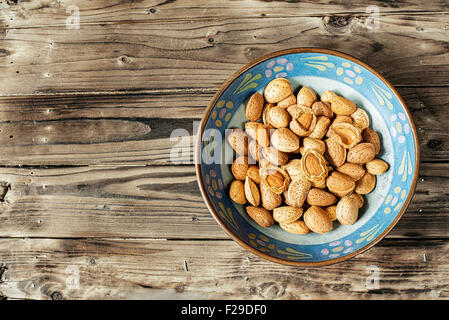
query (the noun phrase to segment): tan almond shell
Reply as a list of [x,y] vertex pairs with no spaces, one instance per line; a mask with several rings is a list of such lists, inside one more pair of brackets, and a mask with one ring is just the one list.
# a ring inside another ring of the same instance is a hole
[[336,211],[336,215],[339,222],[344,225],[350,225],[354,224],[357,220],[358,216],[359,206],[357,200],[353,198],[347,196],[343,196],[340,200],[337,205]]
[[362,195],[355,192],[354,192],[347,196],[354,199],[357,201],[359,209],[363,207],[364,203],[364,199]]
[[231,184],[229,190],[229,195],[232,201],[233,201],[239,204],[245,204],[247,201],[245,195],[244,188],[244,184],[242,181],[238,180],[234,180]]
[[273,211],[273,218],[276,222],[281,223],[287,223],[292,222],[299,219],[302,215],[303,213],[303,209],[301,208],[296,207],[292,206],[282,206],[275,208]]
[[334,113],[338,115],[351,115],[356,109],[357,108],[354,102],[340,96],[336,96],[338,97],[334,97],[331,101],[331,108]]
[[353,121],[351,117],[347,115],[337,115],[332,122],[331,126],[338,123],[346,123],[353,124]]
[[322,189],[326,188],[326,179],[324,176],[322,179],[315,181],[311,181],[311,184],[313,188],[317,188]]
[[264,100],[263,96],[259,93],[255,92],[250,98],[247,104],[246,109],[246,118],[251,121],[256,121],[261,117],[264,105]]
[[258,187],[254,181],[253,181],[247,176],[245,180],[244,187],[245,196],[248,202],[254,206],[258,207],[260,204],[260,193]]
[[347,152],[345,147],[340,144],[334,139],[332,137],[327,139],[324,142],[326,149],[325,156],[326,158],[333,166],[338,167],[344,164],[346,160]]
[[262,149],[263,154],[264,158],[268,160],[271,163],[277,166],[279,166],[283,165],[287,163],[289,159],[288,154],[278,150],[272,146],[270,146]]
[[301,208],[303,206],[307,196],[308,192],[309,191],[311,187],[311,183],[306,179],[302,177],[302,178],[297,179],[290,182],[289,187],[287,191],[288,202],[293,206]]
[[329,176],[326,181],[326,184],[329,191],[336,195],[341,197],[346,195],[353,191],[355,187],[355,181],[350,177],[344,174],[337,171],[333,171]]
[[346,162],[342,165],[337,167],[336,170],[337,171],[349,176],[355,181],[357,181],[361,179],[365,173],[365,170],[362,165]]
[[279,224],[282,229],[290,233],[297,234],[306,234],[310,233],[310,229],[307,226],[303,220],[298,220],[288,223],[281,223]]
[[311,138],[322,139],[328,130],[329,127],[331,122],[330,119],[324,116],[320,116],[322,117],[318,117],[317,120],[316,124],[312,132],[309,136]]
[[289,175],[291,180],[293,180],[304,177],[303,176],[302,170],[301,167],[301,160],[299,159],[293,159],[289,161],[284,165],[280,167],[285,170],[288,174]]
[[270,142],[270,129],[268,126],[264,125],[261,127],[260,127],[257,129],[256,138],[257,141],[260,146],[265,147],[269,146]]
[[367,172],[368,172],[374,175],[378,175],[382,174],[388,170],[389,166],[386,162],[380,159],[376,158],[366,163],[365,165]]
[[270,211],[264,208],[252,206],[248,206],[246,209],[247,214],[253,219],[256,223],[265,228],[267,228],[273,225],[274,224],[274,220]]
[[331,118],[333,117],[333,113],[329,103],[324,101],[317,101],[312,104],[311,108],[313,112],[317,117],[320,116],[325,116],[329,118]]
[[373,144],[369,143],[359,143],[348,151],[347,157],[347,161],[351,163],[362,164],[364,164],[374,159],[375,155],[375,148]]
[[[319,181],[326,177],[328,173],[328,169],[324,158],[322,154],[314,150],[310,149],[306,151],[301,159],[301,168],[304,176],[310,181]],[[315,158],[315,160],[311,159],[314,162],[309,162],[308,157]],[[309,167],[310,164],[313,167]]]
[[244,181],[247,175],[247,172],[249,165],[247,156],[238,156],[234,161],[231,167],[231,171],[235,179],[239,180]]
[[377,132],[370,128],[365,128],[362,132],[362,138],[364,142],[370,143],[374,145],[375,149],[375,154],[377,155],[380,151],[381,146],[380,139],[377,133]]
[[238,128],[234,128],[228,136],[228,142],[232,148],[237,154],[242,155],[247,155],[248,153],[248,137],[242,130]]
[[261,181],[260,186],[260,192],[262,205],[265,209],[270,210],[272,210],[282,204],[282,196],[273,192],[270,187]]
[[328,232],[332,230],[332,222],[329,216],[326,211],[321,208],[317,206],[311,206],[303,215],[305,223],[310,230],[317,233],[323,234]]
[[356,111],[351,114],[350,117],[351,117],[353,121],[353,125],[355,126],[361,131],[366,128],[369,127],[370,123],[369,117],[366,111],[360,108],[356,108]]
[[257,162],[261,161],[263,158],[262,152],[263,148],[260,146],[259,145],[256,140],[251,140],[248,147],[249,153],[249,154],[253,160],[254,160]]
[[274,104],[270,103],[266,103],[263,110],[262,115],[262,120],[263,124],[268,125],[270,124],[269,114],[270,110],[274,107]]
[[376,185],[376,176],[368,172],[366,172],[364,176],[359,180],[356,182],[355,191],[356,192],[362,195],[372,192]]
[[336,123],[331,126],[328,133],[329,137],[333,138],[344,147],[349,149],[353,147],[359,143],[362,139],[360,131],[354,125],[347,123]]
[[253,121],[248,121],[250,122],[246,122],[245,125],[244,124],[246,134],[251,138],[255,140],[257,139],[257,131],[265,129],[264,125],[262,123]]
[[329,104],[332,100],[334,98],[338,96],[337,94],[329,90],[326,90],[321,96],[321,101],[328,102]]
[[290,82],[287,79],[283,78],[277,78],[268,83],[266,87],[265,86],[264,94],[265,100],[270,103],[277,103],[286,98],[291,94],[292,94],[292,90]]
[[291,120],[290,114],[284,109],[280,107],[274,107],[270,109],[269,114],[268,116],[270,120],[270,124],[275,128],[277,128],[288,127]]
[[289,96],[282,100],[277,103],[277,106],[282,108],[285,109],[292,105],[296,104],[297,101],[295,95],[293,93],[289,95]]
[[253,181],[257,184],[260,184],[259,168],[257,165],[250,165],[248,168],[247,172],[247,176]]
[[311,205],[323,207],[332,205],[336,203],[337,199],[334,195],[324,190],[316,188],[313,188],[309,190],[306,200],[309,205]]
[[303,152],[301,153],[305,153],[308,149],[314,150],[322,154],[324,154],[326,150],[326,146],[323,140],[308,137],[304,137],[302,141],[303,147]]
[[303,86],[299,91],[297,97],[297,104],[306,105],[304,106],[311,107],[313,103],[317,101],[317,97],[315,92],[311,89],[309,87]]
[[335,221],[337,220],[336,211],[337,205],[332,205],[330,206],[324,208],[324,209],[328,214],[331,221]]
[[274,130],[274,131],[271,136],[271,145],[273,146],[277,149],[283,152],[292,152],[296,151],[299,147],[299,140],[298,136],[293,133],[292,131],[287,128],[281,128]]

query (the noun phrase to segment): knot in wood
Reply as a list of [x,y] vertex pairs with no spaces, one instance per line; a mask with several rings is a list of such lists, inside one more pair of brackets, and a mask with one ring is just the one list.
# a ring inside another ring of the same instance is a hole
[[352,16],[348,15],[344,16],[327,16],[322,19],[321,24],[321,28],[326,32],[332,34],[336,34],[349,33],[352,31],[353,27],[357,20],[357,19]]

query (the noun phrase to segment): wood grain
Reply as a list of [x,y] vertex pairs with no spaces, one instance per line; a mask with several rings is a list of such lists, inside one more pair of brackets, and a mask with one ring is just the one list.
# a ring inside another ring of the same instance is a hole
[[[178,163],[193,163],[194,131],[197,127],[207,105],[212,98],[212,94],[201,93],[168,94],[76,96],[16,97],[0,97],[0,151],[0,165],[14,166],[31,165],[58,165],[56,166],[99,164],[128,165],[172,165]],[[411,111],[418,130],[422,161],[449,161],[448,126],[448,114],[449,97],[447,88],[399,88],[400,93]],[[179,132],[187,136],[183,139],[179,137]],[[175,128],[182,131],[174,132]]]
[[[155,166],[113,167],[88,166],[69,168],[0,168],[0,179],[6,187],[0,207],[0,237],[116,237],[182,239],[229,239],[209,213],[199,191],[193,166]],[[431,238],[448,236],[449,208],[449,164],[422,164],[417,189],[411,204],[399,223],[388,236],[396,238],[411,237]]]
[[[152,90],[216,89],[237,70],[250,61],[274,51],[296,47],[322,47],[336,49],[353,55],[371,65],[395,85],[432,86],[448,85],[448,4],[443,1],[435,1],[424,10],[416,3],[400,3],[372,2],[379,7],[379,29],[367,28],[367,5],[362,2],[305,3],[252,1],[122,1],[86,0],[60,3],[48,0],[36,2],[22,1],[3,10],[0,22],[1,56],[0,79],[2,83],[0,95],[31,95],[35,94],[141,92]],[[76,4],[80,13],[80,29],[66,29],[66,21],[70,14],[65,11],[70,4]]]
[[[195,241],[56,239],[0,239],[0,263],[5,269],[0,284],[0,294],[8,298],[53,299],[256,299],[448,299],[448,256],[449,242],[445,240],[386,240],[357,257],[339,264],[317,268],[298,268],[279,265],[261,259],[245,251],[232,241]],[[379,288],[370,287],[370,271],[374,268],[379,274]],[[79,288],[74,287],[73,277],[79,273]]]

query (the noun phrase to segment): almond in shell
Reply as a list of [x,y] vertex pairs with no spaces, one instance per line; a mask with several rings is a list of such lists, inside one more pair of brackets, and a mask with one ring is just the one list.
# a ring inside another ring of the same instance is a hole
[[245,180],[244,187],[245,196],[248,202],[254,206],[258,207],[260,204],[260,195],[259,190],[257,184],[253,181],[247,176]]
[[301,160],[299,159],[292,159],[286,164],[280,167],[283,169],[287,172],[291,179],[291,180],[295,180],[303,177],[303,175],[301,167]]
[[326,148],[326,152],[325,154],[326,158],[333,166],[338,167],[345,163],[346,159],[347,152],[345,147],[343,146],[334,139],[332,137],[327,139],[324,142]]
[[246,156],[239,156],[239,157],[235,159],[231,167],[231,170],[234,177],[238,180],[244,181],[247,175],[247,171],[249,166],[248,161],[248,157]]
[[353,124],[353,121],[351,117],[346,115],[337,115],[333,121],[331,125],[331,126],[338,123],[346,123]]
[[325,210],[317,206],[311,206],[304,214],[304,221],[307,226],[311,231],[322,234],[326,233],[332,230],[332,222]]
[[268,166],[260,169],[259,174],[261,178],[261,183],[269,187],[274,193],[278,194],[282,194],[288,187],[290,182],[290,178],[286,171],[281,168],[274,166]]
[[303,105],[307,107],[311,107],[313,103],[317,101],[317,97],[315,92],[311,89],[305,86],[303,86],[298,93],[297,98],[297,104]]
[[326,90],[321,96],[321,101],[328,102],[329,104],[332,100],[334,98],[338,96],[337,94],[329,90]]
[[318,152],[319,153],[324,154],[326,150],[326,147],[325,142],[319,139],[312,138],[308,137],[305,137],[302,142],[303,142],[303,154],[308,150],[314,150]]
[[355,223],[357,221],[359,208],[358,201],[353,198],[347,196],[343,196],[345,197],[341,198],[337,205],[336,212],[336,216],[339,222],[344,225],[351,225]]
[[264,208],[252,206],[248,206],[246,209],[247,213],[256,223],[265,228],[267,228],[273,225],[274,224],[274,220],[271,212]]
[[263,154],[264,158],[268,160],[271,163],[277,166],[279,166],[283,165],[287,163],[289,159],[287,154],[283,152],[278,150],[275,148],[271,146],[263,148]]
[[364,203],[364,199],[362,195],[355,192],[354,192],[347,196],[351,198],[352,198],[357,202],[359,209],[363,207]]
[[245,132],[248,136],[254,140],[258,139],[257,138],[257,134],[258,130],[264,130],[265,128],[265,127],[262,123],[253,121],[248,121],[250,122],[246,122],[244,126],[245,128]]
[[310,230],[307,226],[303,220],[297,220],[292,222],[286,223],[281,223],[279,224],[282,229],[290,233],[297,234],[307,234],[311,231]]
[[356,109],[357,108],[354,102],[340,96],[336,96],[338,97],[334,97],[331,101],[331,108],[334,113],[338,115],[351,115]]
[[245,195],[244,187],[244,183],[242,181],[238,180],[234,180],[231,184],[229,190],[230,199],[239,204],[245,204],[247,201]]
[[270,109],[268,117],[269,117],[270,124],[275,128],[288,127],[291,119],[290,114],[284,109],[280,107],[274,107]]
[[276,222],[283,223],[287,223],[292,222],[299,219],[302,215],[303,213],[303,209],[301,208],[290,206],[282,206],[275,208],[273,211],[273,218]]
[[290,83],[287,79],[283,78],[279,78],[272,80],[265,88],[264,92],[265,100],[270,103],[277,103],[286,98],[291,94],[292,94],[292,89]]
[[268,126],[264,125],[257,129],[256,138],[257,141],[259,145],[263,147],[267,147],[270,143],[270,134],[271,130]]
[[247,104],[246,109],[246,116],[248,120],[252,121],[256,121],[261,117],[263,109],[264,104],[264,100],[263,96],[259,93],[255,92],[250,98]]
[[335,221],[337,220],[336,211],[337,205],[332,205],[330,206],[329,206],[323,209],[325,209],[325,210],[328,214],[330,219],[332,220],[330,221]]
[[374,159],[375,155],[375,148],[373,144],[369,143],[359,143],[348,151],[347,157],[347,161],[351,163],[362,164],[364,164]]
[[355,191],[357,193],[363,195],[372,192],[375,187],[376,183],[376,176],[368,172],[366,172],[362,178],[356,182]]
[[287,109],[292,116],[292,119],[289,126],[290,130],[294,132],[297,136],[304,137],[310,135],[313,131],[315,127],[317,122],[317,118],[311,109],[307,107],[298,105],[293,105]]
[[362,132],[362,140],[365,142],[373,144],[373,145],[375,149],[375,154],[377,155],[380,151],[381,146],[380,141],[380,139],[376,131],[368,127],[369,128],[365,128]]
[[353,125],[355,126],[361,131],[366,128],[369,127],[370,123],[369,117],[366,111],[360,108],[356,108],[356,111],[350,115],[353,121]]
[[291,131],[287,128],[279,128],[274,131],[271,136],[271,144],[277,149],[283,152],[293,152],[299,149],[299,139],[297,135],[296,135]]
[[348,194],[354,190],[355,186],[355,181],[350,177],[344,174],[337,171],[333,171],[329,176],[326,181],[327,189],[335,195],[342,197]]
[[311,205],[323,207],[332,205],[336,203],[337,199],[334,195],[324,190],[316,188],[313,188],[309,190],[306,200],[309,205]]
[[306,179],[302,177],[301,178],[291,181],[287,193],[288,202],[293,206],[301,208],[303,206],[307,196],[308,192],[309,191],[311,187],[311,183]]
[[256,165],[250,165],[248,168],[247,172],[247,176],[253,181],[257,184],[260,184],[259,167]]
[[251,141],[248,146],[249,156],[250,154],[251,158],[257,162],[261,161],[263,159],[262,150],[263,148],[260,146],[259,145],[256,140],[251,140]]
[[237,154],[242,155],[247,155],[248,153],[248,137],[242,130],[238,128],[233,128],[228,136],[228,142],[232,148]]
[[282,196],[279,194],[277,194],[271,190],[271,188],[266,184],[262,182],[260,184],[260,192],[262,205],[265,209],[270,210],[272,210],[282,204]]
[[378,175],[382,174],[388,170],[389,166],[385,161],[377,158],[368,162],[367,162],[365,166],[367,171],[368,172],[374,175]]
[[337,171],[349,176],[355,181],[357,181],[361,179],[365,173],[365,170],[362,165],[346,162],[342,165],[337,167],[336,170]]
[[275,104],[270,103],[266,103],[264,108],[263,111],[262,116],[262,120],[263,124],[268,125],[266,126],[270,125],[269,117],[269,113],[272,107],[273,109],[274,105]]

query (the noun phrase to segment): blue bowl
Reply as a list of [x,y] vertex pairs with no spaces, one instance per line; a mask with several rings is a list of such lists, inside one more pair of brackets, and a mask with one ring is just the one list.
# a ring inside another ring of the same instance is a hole
[[[197,177],[204,200],[215,219],[234,240],[248,250],[266,259],[280,263],[299,266],[314,266],[327,265],[348,259],[370,248],[387,234],[398,221],[406,209],[413,195],[418,175],[419,161],[419,153],[417,133],[410,113],[404,102],[392,85],[371,67],[351,56],[331,50],[312,48],[300,48],[276,52],[251,62],[226,81],[211,101],[202,120],[197,140],[195,156]],[[250,96],[257,91],[262,94],[265,86],[272,80],[279,77],[287,78],[291,82],[295,95],[301,86],[308,86],[320,95],[326,90],[330,90],[352,101],[366,110],[371,118],[370,127],[379,133],[381,141],[381,151],[378,157],[389,163],[390,167],[387,172],[377,177],[377,184],[373,192],[365,196],[365,204],[359,212],[359,218],[355,224],[347,226],[336,223],[333,230],[325,234],[310,233],[306,235],[291,234],[283,230],[276,224],[269,228],[262,228],[246,214],[245,206],[239,205],[230,200],[227,190],[233,178],[229,162],[229,146],[225,141],[225,129],[239,127],[243,129],[246,121],[245,106]]]

